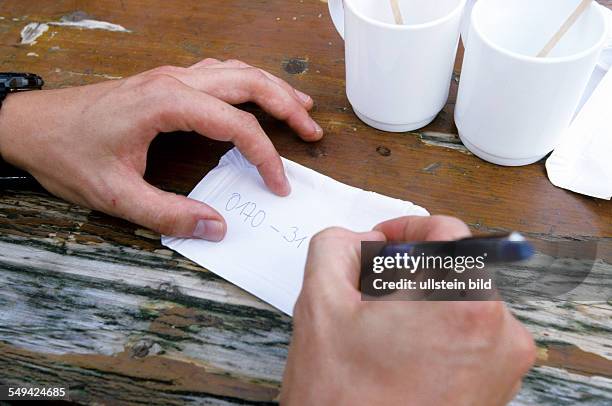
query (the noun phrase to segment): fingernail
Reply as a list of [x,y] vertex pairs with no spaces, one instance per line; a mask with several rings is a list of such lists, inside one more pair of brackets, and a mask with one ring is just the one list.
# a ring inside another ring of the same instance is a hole
[[224,236],[224,228],[223,224],[219,221],[215,220],[199,220],[197,223],[193,233],[193,237],[215,242],[218,242],[222,240]]
[[284,177],[285,181],[285,183],[283,192],[283,196],[288,196],[291,192],[291,186],[288,178],[285,173]]
[[323,130],[318,123],[316,123],[313,119],[314,129],[315,133],[320,136],[324,135],[323,134]]
[[310,102],[311,101],[311,97],[308,95],[294,88],[295,92],[302,102],[306,104]]

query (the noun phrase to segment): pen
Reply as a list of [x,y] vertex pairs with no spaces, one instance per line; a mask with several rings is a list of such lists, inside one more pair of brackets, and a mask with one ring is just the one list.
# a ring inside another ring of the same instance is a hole
[[9,170],[4,171],[0,171],[5,173],[0,173],[0,190],[11,189],[17,189],[29,187],[33,186],[38,185],[38,183],[33,176],[26,172],[13,168],[9,168]]
[[520,234],[516,232],[480,237],[472,237],[454,241],[435,242],[393,243],[385,245],[380,252],[379,256],[392,257],[397,255],[420,256],[459,257],[469,257],[486,256],[485,262],[490,264],[492,263],[515,262],[529,259],[535,252],[533,246]]

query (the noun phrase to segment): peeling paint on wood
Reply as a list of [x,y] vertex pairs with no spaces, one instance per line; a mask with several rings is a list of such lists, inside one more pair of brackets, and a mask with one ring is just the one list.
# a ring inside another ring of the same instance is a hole
[[116,32],[121,32],[130,33],[131,31],[127,29],[120,25],[107,22],[103,21],[84,19],[85,20],[74,21],[70,21],[48,22],[49,25],[58,26],[72,27],[81,29],[104,30]]
[[540,353],[541,355],[538,359],[538,365],[564,368],[570,372],[586,376],[598,376],[612,379],[612,360],[596,354],[585,351],[574,345],[564,343],[560,344],[555,343],[551,343],[544,348]]
[[427,173],[434,174],[435,174],[438,168],[440,168],[441,164],[437,162],[436,162],[429,165],[422,169],[422,171]]
[[61,26],[82,29],[103,30],[115,32],[121,32],[130,33],[131,31],[120,25],[107,22],[84,18],[85,19],[80,19],[71,14],[70,16],[64,17],[59,21],[53,21],[44,23],[34,22],[28,24],[21,30],[21,44],[27,45],[31,45],[35,44],[37,39],[49,30],[49,26]]
[[47,24],[41,23],[29,23],[22,29],[20,34],[21,38],[21,44],[27,45],[31,45],[35,44],[37,39],[47,31],[48,31],[49,27]]
[[473,155],[462,143],[458,135],[454,134],[443,133],[435,132],[424,132],[422,133],[417,133],[421,141],[427,145],[432,146],[442,147],[452,149],[466,154]]

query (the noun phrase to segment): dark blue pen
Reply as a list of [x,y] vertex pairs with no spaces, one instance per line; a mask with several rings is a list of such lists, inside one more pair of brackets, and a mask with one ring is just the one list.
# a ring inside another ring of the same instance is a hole
[[11,189],[19,189],[28,188],[38,184],[38,182],[28,173],[12,166],[0,159],[0,190]]
[[11,189],[19,189],[28,188],[38,184],[34,177],[28,174],[12,174],[10,175],[0,175],[0,190]]
[[379,255],[393,257],[398,254],[403,255],[415,256],[468,257],[486,256],[486,263],[516,262],[529,259],[535,252],[533,247],[520,233],[513,232],[508,234],[496,235],[481,237],[472,237],[460,240],[453,241],[431,242],[401,243],[391,243],[384,246]]

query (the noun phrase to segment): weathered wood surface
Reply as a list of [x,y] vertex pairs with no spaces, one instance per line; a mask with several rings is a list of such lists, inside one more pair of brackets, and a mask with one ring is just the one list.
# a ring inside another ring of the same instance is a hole
[[[455,80],[448,105],[432,125],[416,133],[390,135],[367,128],[354,117],[344,94],[343,45],[328,19],[325,3],[315,0],[178,0],[170,2],[146,0],[7,0],[0,2],[0,70],[28,70],[43,74],[49,87],[71,86],[122,77],[162,64],[187,65],[205,57],[238,58],[270,70],[314,96],[317,104],[314,114],[328,134],[322,142],[313,145],[300,142],[287,128],[256,111],[281,154],[344,182],[422,204],[432,212],[460,216],[477,231],[516,229],[534,237],[599,241],[601,245],[601,273],[612,272],[612,204],[554,188],[546,178],[542,162],[523,168],[501,168],[483,162],[466,152],[457,139],[452,117],[457,84]],[[70,384],[72,397],[81,403],[116,404],[264,404],[276,401],[291,330],[290,319],[212,274],[160,246],[159,236],[119,220],[63,202],[38,189],[0,191],[0,383],[31,384]],[[515,404],[610,404],[612,400],[612,314],[611,303],[584,304],[545,300],[513,305],[514,311],[535,335],[539,346],[538,366],[529,375]],[[153,183],[168,190],[186,194],[230,146],[211,142],[193,134],[173,134],[160,137],[153,145],[147,177]],[[32,45],[20,45],[20,32],[27,23],[56,21],[77,11],[128,28],[130,33],[53,26]],[[612,0],[601,2],[612,8]]]

